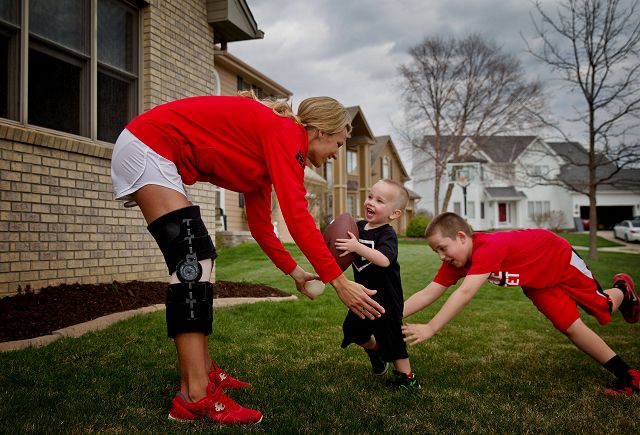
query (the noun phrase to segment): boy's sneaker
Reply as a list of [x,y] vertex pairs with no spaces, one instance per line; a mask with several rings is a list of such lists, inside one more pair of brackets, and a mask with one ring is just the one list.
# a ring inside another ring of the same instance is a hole
[[640,393],[640,371],[631,368],[628,372],[628,378],[624,379],[618,379],[614,385],[606,389],[605,390],[605,394],[612,395],[625,395],[629,396]]
[[394,370],[393,372],[394,378],[393,386],[398,389],[403,389],[412,390],[421,389],[421,386],[415,374],[411,373],[407,374]]
[[169,419],[182,422],[207,419],[214,421],[222,425],[235,424],[250,424],[259,423],[263,417],[262,412],[243,407],[224,394],[221,389],[210,382],[207,388],[207,396],[197,402],[192,403],[185,401],[182,393],[178,392],[173,400],[171,410],[168,417]]
[[238,380],[234,378],[219,367],[216,363],[212,361],[212,368],[208,375],[210,381],[214,383],[218,387],[220,387],[225,390],[235,390],[246,389],[251,387],[250,383]]
[[373,373],[378,376],[382,376],[387,372],[389,363],[382,360],[378,351],[368,350],[370,349],[365,349],[365,353],[366,352],[370,360],[372,368]]
[[619,311],[627,322],[632,323],[636,323],[640,318],[640,301],[636,292],[633,280],[628,274],[621,273],[614,276],[614,287],[625,290],[625,293],[623,301],[619,307]]

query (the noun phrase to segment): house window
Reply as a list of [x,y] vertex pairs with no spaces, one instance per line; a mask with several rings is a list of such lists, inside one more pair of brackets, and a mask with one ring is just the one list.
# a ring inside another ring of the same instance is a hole
[[382,166],[381,170],[382,178],[385,179],[391,179],[391,167],[389,158],[385,157],[382,160]]
[[[0,116],[31,124],[113,143],[123,127],[137,113],[138,55],[138,11],[120,0],[31,0],[27,3],[13,0],[1,0],[0,5],[0,56],[2,60],[0,70]],[[28,71],[20,71],[22,51],[28,55]],[[30,11],[25,28],[20,28],[21,22],[17,17],[26,10]],[[21,95],[28,95],[25,105],[28,109],[24,115],[19,112]],[[23,32],[28,32],[28,47],[21,47]],[[24,83],[24,93],[20,88],[19,82]],[[95,41],[98,50],[92,50]],[[97,35],[97,39],[92,40],[92,35]]]
[[18,106],[17,93],[19,88],[18,81],[19,64],[18,60],[19,46],[20,18],[20,0],[5,0],[0,2],[0,117],[18,120]]
[[545,165],[534,165],[532,168],[532,175],[535,176],[544,176],[548,175],[549,171],[549,167]]
[[485,204],[486,203],[482,202],[480,204],[480,217],[481,219],[485,219]]
[[259,99],[266,98],[263,90],[255,85],[253,85],[247,81],[241,76],[237,76],[237,91],[248,91],[253,90],[256,95]]
[[98,4],[98,64],[97,87],[97,111],[98,115],[97,136],[100,141],[115,142],[123,127],[135,114],[136,87],[137,37],[136,31],[137,15],[136,11],[114,0],[100,0]]
[[473,201],[468,201],[467,204],[467,217],[470,218],[475,218],[475,202]]
[[239,199],[238,205],[240,208],[244,208],[245,206],[245,200],[244,195],[243,193],[239,193],[238,197]]
[[329,160],[324,164],[323,170],[324,174],[324,177],[327,183],[327,187],[330,188],[334,187],[333,186],[333,161]]
[[358,206],[359,204],[357,195],[347,195],[346,202],[346,211],[350,214],[355,217],[359,216],[359,208]]
[[347,150],[346,154],[347,162],[347,172],[350,174],[357,174],[358,170],[358,164],[357,159],[358,155],[356,151],[351,150]]
[[459,214],[457,215],[462,215],[461,208],[461,203],[456,201],[457,202],[453,202],[454,213]]
[[549,216],[550,214],[550,201],[528,201],[528,219],[534,219],[542,217]]

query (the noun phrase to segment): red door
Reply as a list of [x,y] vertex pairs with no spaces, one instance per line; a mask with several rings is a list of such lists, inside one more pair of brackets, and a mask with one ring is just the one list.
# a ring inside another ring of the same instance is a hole
[[498,204],[499,212],[499,223],[503,223],[507,222],[507,204],[505,203],[500,203]]

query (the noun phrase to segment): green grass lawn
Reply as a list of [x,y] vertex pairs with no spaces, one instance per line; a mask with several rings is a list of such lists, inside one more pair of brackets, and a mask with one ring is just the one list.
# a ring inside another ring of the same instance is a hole
[[[330,288],[316,300],[255,304],[215,310],[210,349],[219,364],[235,376],[253,382],[254,388],[229,394],[241,404],[262,410],[265,415],[263,422],[251,428],[221,428],[211,423],[179,424],[166,419],[170,404],[179,382],[174,347],[165,335],[164,311],[126,320],[105,330],[73,339],[61,339],[46,347],[0,354],[0,433],[233,433],[242,431],[276,433],[594,433],[628,434],[640,432],[637,414],[640,397],[609,398],[601,394],[602,387],[613,379],[604,369],[577,350],[542,317],[519,289],[486,286],[457,318],[429,342],[409,349],[412,366],[424,387],[415,394],[390,390],[391,377],[374,378],[364,352],[354,346],[340,350],[341,325],[346,309]],[[291,280],[279,272],[254,244],[221,250],[217,263],[217,279],[266,283],[294,293]],[[400,245],[400,259],[405,297],[422,288],[432,277],[440,264],[426,244],[411,242]],[[618,315],[604,328],[585,315],[586,322],[631,364],[640,365],[640,325],[629,325]],[[589,265],[606,287],[617,271],[628,271],[638,278],[640,255],[601,253],[598,261]],[[409,318],[408,322],[426,322],[443,302]],[[295,247],[288,246],[302,264],[308,265]]]
[[[589,233],[559,233],[559,235],[564,238],[573,246],[589,247]],[[623,246],[623,244],[600,237],[597,237],[597,244],[598,248]]]

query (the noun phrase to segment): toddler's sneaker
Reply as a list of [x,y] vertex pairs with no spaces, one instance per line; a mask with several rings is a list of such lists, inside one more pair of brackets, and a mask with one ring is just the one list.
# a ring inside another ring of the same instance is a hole
[[421,389],[421,386],[415,374],[411,373],[407,374],[394,370],[393,372],[394,378],[393,386],[398,389],[402,389],[411,390]]
[[210,382],[207,388],[207,396],[197,402],[192,403],[185,401],[184,397],[181,392],[177,393],[173,400],[171,409],[168,418],[172,420],[184,422],[189,421],[208,419],[216,422],[222,425],[239,424],[250,424],[259,423],[263,417],[262,412],[243,407],[224,394],[221,389]]
[[640,393],[640,371],[635,369],[631,369],[627,372],[629,376],[625,379],[618,379],[615,384],[611,387],[605,389],[605,394],[612,395],[625,395],[629,396]]
[[214,383],[218,387],[220,387],[225,390],[235,390],[246,389],[251,387],[250,383],[238,380],[234,378],[219,367],[216,363],[212,361],[212,368],[208,375],[210,381]]
[[621,273],[614,276],[614,287],[625,290],[625,295],[623,301],[619,307],[619,311],[627,322],[632,323],[636,323],[640,318],[640,301],[636,292],[633,280],[628,274]]
[[382,376],[387,372],[389,363],[382,360],[380,356],[378,351],[368,350],[370,349],[365,349],[365,353],[366,352],[370,360],[372,368],[373,373],[378,376]]

